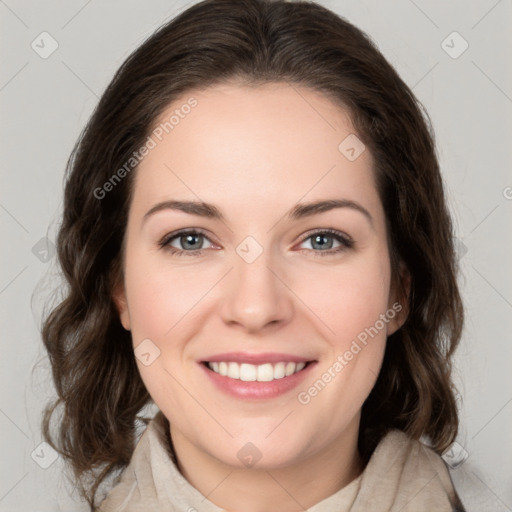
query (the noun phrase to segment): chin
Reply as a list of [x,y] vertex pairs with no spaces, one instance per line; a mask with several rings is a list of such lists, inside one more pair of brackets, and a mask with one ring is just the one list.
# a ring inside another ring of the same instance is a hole
[[278,437],[265,439],[259,437],[252,440],[250,436],[245,437],[246,441],[242,442],[238,439],[232,440],[227,448],[219,453],[218,446],[209,453],[224,464],[241,469],[249,469],[270,470],[284,468],[294,464],[304,458],[304,447],[306,444],[305,440],[301,441],[297,440],[291,443],[289,438],[286,440]]

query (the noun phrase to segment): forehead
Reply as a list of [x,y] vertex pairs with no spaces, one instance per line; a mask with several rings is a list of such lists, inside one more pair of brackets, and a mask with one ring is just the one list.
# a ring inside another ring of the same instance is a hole
[[248,208],[251,203],[262,208],[273,203],[294,204],[302,198],[310,200],[338,195],[356,200],[364,200],[368,208],[379,208],[374,181],[372,155],[366,149],[354,160],[349,160],[344,152],[347,140],[354,145],[355,130],[347,111],[320,93],[304,87],[279,82],[252,87],[235,84],[222,84],[199,91],[190,91],[171,103],[153,124],[151,136],[155,145],[139,165],[136,175],[135,198],[146,207],[157,201],[168,199],[170,195],[213,202],[228,203],[233,207]]

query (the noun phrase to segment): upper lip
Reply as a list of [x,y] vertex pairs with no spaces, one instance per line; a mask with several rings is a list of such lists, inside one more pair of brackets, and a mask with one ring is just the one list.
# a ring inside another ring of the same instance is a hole
[[313,361],[313,359],[299,356],[291,354],[270,352],[264,353],[255,353],[233,352],[228,353],[223,353],[210,356],[202,360],[202,362],[235,362],[240,364],[245,363],[257,365],[265,363],[294,362],[296,363]]

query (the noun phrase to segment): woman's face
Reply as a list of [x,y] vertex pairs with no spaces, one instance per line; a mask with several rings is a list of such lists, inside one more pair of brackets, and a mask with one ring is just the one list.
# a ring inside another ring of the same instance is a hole
[[[372,172],[373,158],[356,137],[348,114],[315,91],[281,82],[253,88],[237,85],[223,85],[188,94],[171,105],[156,123],[147,154],[137,168],[126,234],[124,284],[114,294],[124,328],[131,330],[138,368],[150,395],[171,423],[171,433],[220,462],[239,467],[256,458],[260,467],[282,467],[330,449],[344,437],[357,435],[361,407],[376,381],[381,365],[387,336],[398,328],[399,308],[390,289],[391,274],[384,213]],[[309,205],[325,201],[338,202],[336,207]],[[168,121],[177,109],[179,114],[164,130],[160,124]]]

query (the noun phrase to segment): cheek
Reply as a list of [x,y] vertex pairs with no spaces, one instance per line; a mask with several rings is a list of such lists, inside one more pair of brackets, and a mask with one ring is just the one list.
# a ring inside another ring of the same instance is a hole
[[355,416],[373,387],[380,370],[386,345],[386,328],[395,311],[388,310],[390,272],[387,259],[379,253],[373,258],[368,258],[353,264],[330,269],[326,272],[317,271],[305,280],[302,286],[304,300],[322,321],[323,328],[324,338],[329,345],[329,350],[324,352],[324,357],[318,371],[320,378],[316,378],[306,384],[298,398],[299,403],[312,406],[318,419],[328,410],[332,422],[329,431],[334,436],[339,426]]
[[162,342],[173,334],[173,329],[178,326],[181,330],[186,327],[197,312],[197,306],[215,281],[214,269],[207,272],[198,271],[197,266],[188,266],[176,267],[147,264],[152,260],[134,257],[126,266],[126,284],[134,344],[136,336],[154,338],[156,343]]
[[390,272],[387,258],[378,253],[373,257],[355,260],[353,264],[319,267],[315,269],[310,268],[308,273],[296,278],[295,287],[297,294],[303,301],[317,316],[323,325],[326,338],[331,340],[331,344],[336,345],[341,348],[359,335],[364,329],[374,325],[381,314],[385,313],[388,307],[390,279]]
[[[193,318],[201,311],[197,304],[211,286],[208,276],[200,276],[193,266],[177,268],[162,264],[144,254],[133,251],[130,258],[126,262],[125,282],[130,314],[132,341],[134,347],[138,369],[148,391],[156,404],[167,404],[168,407],[182,409],[187,406],[187,395],[183,396],[179,384],[171,377],[182,364],[183,351],[188,339],[193,337],[198,324]],[[139,345],[149,348],[151,355],[150,364],[146,365],[142,358],[137,357]]]

